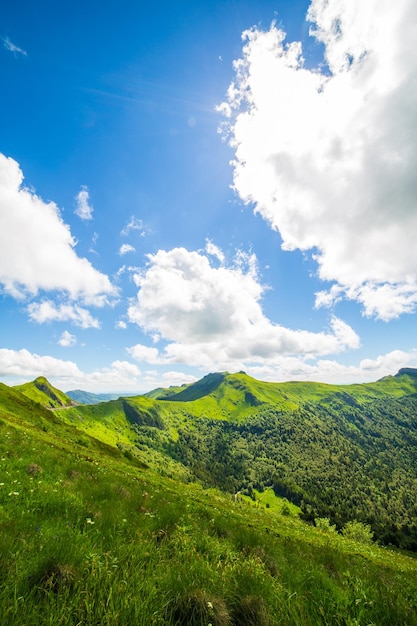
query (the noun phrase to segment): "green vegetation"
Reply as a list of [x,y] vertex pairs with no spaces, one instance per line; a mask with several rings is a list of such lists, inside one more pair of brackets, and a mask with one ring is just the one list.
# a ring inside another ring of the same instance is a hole
[[53,387],[45,377],[37,377],[35,381],[14,387],[18,391],[22,393],[29,398],[40,404],[49,408],[54,408],[70,406],[75,403],[71,398],[59,390]]
[[369,385],[344,387],[299,383],[261,384],[242,373],[207,378],[200,385],[177,388],[170,399],[156,400],[151,397],[132,397],[93,405],[47,410],[51,394],[35,395],[42,404],[31,399],[33,387],[11,388],[0,383],[0,623],[8,626],[105,624],[238,626],[243,625],[417,625],[417,561],[404,553],[376,545],[393,519],[389,531],[398,544],[412,546],[415,511],[416,392],[417,379],[411,371]]
[[372,384],[341,386],[312,383],[263,383],[244,374],[211,374],[194,384],[168,390],[158,390],[159,401],[151,395],[126,398],[91,406],[80,406],[59,411],[60,418],[93,436],[141,458],[147,464],[157,455],[168,476],[193,476],[207,487],[215,487],[232,494],[253,489],[263,490],[271,485],[277,495],[300,507],[304,518],[312,523],[315,519],[328,517],[339,531],[350,520],[370,525],[376,539],[385,544],[417,552],[417,470],[416,457],[417,435],[417,377],[414,370],[407,369]]

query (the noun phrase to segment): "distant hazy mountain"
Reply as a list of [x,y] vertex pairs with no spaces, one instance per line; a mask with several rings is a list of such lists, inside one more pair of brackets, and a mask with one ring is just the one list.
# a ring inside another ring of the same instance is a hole
[[132,395],[130,394],[110,394],[112,393],[104,394],[97,394],[90,392],[82,390],[71,390],[66,393],[67,397],[68,396],[74,401],[79,404],[96,404],[109,401],[118,399],[121,395],[125,396]]

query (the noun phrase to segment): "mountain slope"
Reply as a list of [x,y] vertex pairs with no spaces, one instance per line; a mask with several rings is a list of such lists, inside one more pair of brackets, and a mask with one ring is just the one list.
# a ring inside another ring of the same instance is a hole
[[195,419],[180,429],[178,439],[169,448],[169,453],[192,469],[201,480],[233,492],[272,485],[276,493],[300,505],[307,519],[325,515],[340,527],[350,518],[369,523],[382,541],[417,551],[417,378],[413,372],[402,372],[371,384],[340,386],[311,383],[259,383],[243,374],[226,376],[221,384],[205,397],[185,404],[187,409],[200,418],[206,413],[206,419]]
[[14,388],[0,383],[0,418],[6,418],[12,421],[29,422],[33,424],[42,424],[45,419],[50,419],[50,413],[44,408],[21,392],[15,386]]
[[49,408],[56,408],[61,407],[72,406],[76,403],[72,399],[61,391],[51,385],[45,377],[37,377],[34,381],[13,387],[18,391],[34,401]]
[[294,410],[308,404],[326,403],[335,398],[343,398],[344,403],[365,406],[378,399],[407,396],[417,393],[417,376],[401,370],[397,375],[387,377],[374,383],[346,385],[337,385],[309,382],[297,382],[275,383],[259,381],[242,372],[235,374],[222,373],[210,374],[176,394],[168,396],[158,396],[157,400],[187,403],[187,409],[195,415],[234,421],[246,418],[258,412],[257,407],[268,406],[281,410]]
[[[203,490],[199,484],[175,481],[127,456],[115,446],[107,446],[60,418],[73,410],[52,412],[15,390],[0,384],[0,454],[2,475],[0,489],[1,524],[0,545],[0,623],[10,626],[53,624],[72,626],[76,624],[128,624],[237,626],[242,624],[262,626],[328,624],[417,625],[417,561],[398,553],[346,539],[335,532],[319,530],[296,519],[251,506],[213,490]],[[96,419],[111,419],[111,407],[94,407]],[[159,427],[144,425],[140,427],[165,433]]]
[[261,491],[267,487],[301,507],[305,518],[328,517],[340,528],[350,519],[368,523],[381,541],[417,551],[417,377],[415,371],[408,369],[374,383],[351,385],[331,385],[299,382],[269,383],[258,381],[245,374],[212,374],[164,399],[141,396],[120,399],[95,405],[81,406],[55,411],[61,420],[110,445],[116,445],[127,453],[137,455],[146,463],[158,462],[172,476],[193,476],[207,486],[215,486],[231,493]]
[[[195,383],[189,385],[183,390],[173,395],[169,395],[169,400],[179,402],[187,402],[199,399],[208,395],[211,393],[224,381],[225,375],[220,373],[212,373],[214,374],[209,374]],[[164,397],[157,398],[161,400],[167,399]]]

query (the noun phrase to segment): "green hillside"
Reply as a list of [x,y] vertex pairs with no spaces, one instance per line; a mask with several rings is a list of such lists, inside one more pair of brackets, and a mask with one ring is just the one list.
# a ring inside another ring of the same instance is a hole
[[195,404],[198,413],[204,412],[203,406],[207,406],[214,402],[218,408],[218,417],[225,415],[232,420],[260,405],[270,404],[276,408],[285,409],[296,409],[307,403],[316,403],[332,397],[336,394],[344,394],[348,403],[350,397],[361,403],[368,403],[383,397],[399,397],[417,393],[417,371],[409,368],[401,371],[395,376],[389,376],[374,383],[346,385],[334,385],[311,382],[294,382],[278,383],[262,382],[255,379],[242,372],[235,374],[210,374],[176,394],[168,396],[161,395],[156,399],[175,401],[189,402],[201,400],[200,404]]
[[171,386],[168,388],[157,388],[143,394],[147,397],[154,399],[167,399],[177,394],[181,391],[188,387],[189,385],[185,384],[180,386]]
[[54,408],[70,406],[75,404],[72,399],[61,391],[52,386],[45,377],[37,377],[34,381],[13,387],[18,391],[22,393],[29,398],[38,403],[49,408]]
[[[366,624],[414,626],[417,622],[417,560],[370,543],[366,527],[359,525],[358,541],[353,539],[352,527],[346,526],[344,537],[323,520],[317,520],[318,529],[294,516],[297,511],[273,495],[272,490],[251,494],[262,501],[228,495],[213,489],[204,489],[201,483],[170,477],[160,455],[139,441],[142,431],[150,442],[155,432],[173,443],[169,420],[169,406],[184,410],[185,403],[138,398],[51,412],[15,389],[0,385],[0,623],[15,626],[115,624],[207,626],[349,625]],[[116,445],[86,434],[87,423],[96,424],[96,435],[115,432]],[[142,447],[122,445],[120,440],[134,435]],[[174,419],[188,425],[184,412]],[[200,417],[192,425],[210,422]],[[216,426],[227,424],[215,419]]]
[[79,406],[58,412],[61,419],[91,435],[134,455],[139,454],[146,464],[157,458],[166,475],[194,477],[208,487],[217,487],[228,493],[250,494],[272,487],[275,493],[300,507],[304,518],[311,521],[318,517],[328,517],[340,530],[346,522],[356,520],[371,526],[377,540],[417,552],[417,416],[417,370],[401,370],[398,374],[370,384],[336,385],[303,382],[269,383],[258,381],[241,372],[237,374],[212,374],[159,400],[148,395],[126,398],[93,406]]

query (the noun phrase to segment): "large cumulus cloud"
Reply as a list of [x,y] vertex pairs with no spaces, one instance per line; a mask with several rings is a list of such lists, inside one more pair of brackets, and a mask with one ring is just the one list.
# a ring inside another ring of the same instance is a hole
[[414,241],[417,228],[417,186],[415,172],[417,157],[417,58],[414,49],[417,33],[417,5],[411,0],[399,0],[395,3],[384,0],[313,0],[308,11],[312,34],[325,46],[325,64],[314,69],[306,69],[300,43],[286,44],[284,32],[273,25],[267,33],[256,28],[245,32],[242,58],[235,63],[236,76],[220,109],[226,116],[226,130],[235,152],[234,166],[234,189],[245,202],[254,204],[255,208],[282,237],[282,247],[286,250],[311,250],[318,265],[318,276],[334,286],[317,294],[317,305],[328,305],[343,297],[360,302],[365,315],[387,320],[414,311],[417,303],[417,248]]

